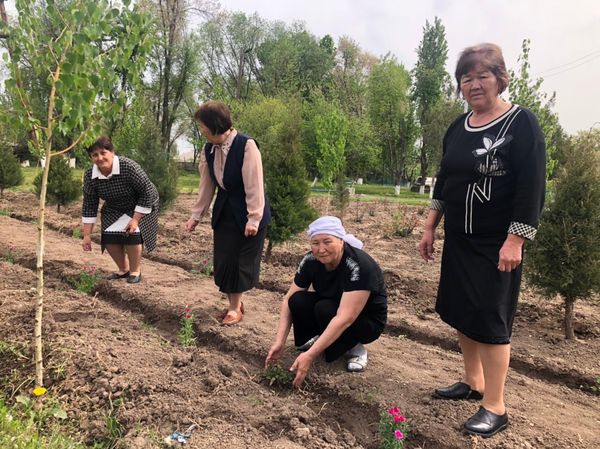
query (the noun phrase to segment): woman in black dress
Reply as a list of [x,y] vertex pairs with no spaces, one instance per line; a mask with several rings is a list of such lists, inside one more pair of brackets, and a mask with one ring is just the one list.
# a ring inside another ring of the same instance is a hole
[[158,212],[159,196],[156,188],[141,167],[133,160],[115,155],[111,139],[103,136],[88,148],[88,153],[94,165],[84,174],[84,195],[82,208],[83,238],[82,248],[86,251],[91,251],[91,235],[96,219],[100,199],[104,200],[101,223],[101,248],[107,250],[118,267],[118,271],[110,275],[108,279],[112,280],[126,278],[128,283],[139,283],[141,279],[141,263],[143,247],[148,253],[155,248],[158,228]]
[[[364,344],[375,341],[382,334],[387,318],[387,296],[381,267],[362,249],[362,242],[346,233],[338,217],[323,216],[310,224],[307,233],[310,241],[311,251],[307,253],[299,265],[293,282],[283,299],[277,335],[265,361],[265,366],[278,361],[284,352],[285,342],[293,324],[295,345],[298,351],[305,351],[297,357],[291,368],[295,373],[294,386],[301,385],[316,357],[324,353],[326,362],[332,362],[344,354],[348,355],[347,370],[351,372],[360,372],[366,368],[368,357]],[[307,291],[311,285],[314,291]]]
[[233,325],[242,320],[244,310],[242,300],[242,293],[255,287],[258,282],[261,258],[267,226],[271,219],[270,210],[264,188],[262,163],[258,145],[252,138],[239,133],[233,128],[229,108],[221,101],[208,101],[200,106],[195,115],[203,135],[208,141],[201,154],[199,191],[197,200],[192,208],[192,215],[186,224],[186,229],[191,232],[195,229],[201,218],[209,208],[216,189],[217,195],[213,206],[211,223],[214,231],[213,245],[214,279],[221,292],[225,293],[229,300],[229,306],[221,316],[223,325]]
[[443,321],[456,328],[464,362],[464,378],[451,386],[435,390],[434,396],[441,399],[463,399],[482,400],[482,407],[463,425],[466,433],[489,437],[506,428],[508,421],[504,400],[504,389],[510,358],[510,340],[521,280],[523,244],[535,236],[544,199],[545,187],[545,152],[543,135],[536,118],[531,111],[503,100],[499,95],[506,89],[509,80],[500,48],[493,44],[481,44],[464,50],[459,58],[455,74],[459,90],[472,110],[457,119],[448,129],[443,142],[443,157],[434,190],[432,203],[419,249],[422,259],[432,260],[435,229],[443,215],[445,234],[436,309]]

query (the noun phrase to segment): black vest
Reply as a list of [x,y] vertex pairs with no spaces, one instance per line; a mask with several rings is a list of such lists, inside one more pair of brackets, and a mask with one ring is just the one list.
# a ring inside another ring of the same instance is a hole
[[[229,150],[225,163],[223,177],[223,185],[224,189],[217,183],[214,171],[214,153],[212,152],[213,144],[207,143],[204,149],[210,175],[217,188],[217,195],[212,212],[211,224],[214,229],[226,204],[229,204],[237,225],[243,232],[246,226],[248,213],[244,186],[242,172],[246,143],[249,137],[238,133],[234,139]],[[261,221],[258,228],[261,229],[271,222],[271,213],[267,196],[265,192],[265,205]]]

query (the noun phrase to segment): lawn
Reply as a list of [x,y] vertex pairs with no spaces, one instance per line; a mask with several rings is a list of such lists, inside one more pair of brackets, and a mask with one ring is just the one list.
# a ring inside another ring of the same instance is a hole
[[[367,201],[385,201],[396,202],[409,205],[425,205],[429,204],[429,196],[413,192],[403,186],[399,195],[395,195],[393,185],[367,184],[361,185],[354,185],[356,194],[361,196],[356,197],[352,197],[352,200]],[[199,177],[199,173],[181,170],[179,174],[178,183],[178,193],[195,193],[198,191]],[[27,167],[23,168],[24,180],[23,184],[10,190],[25,192],[31,192],[33,189],[33,181],[36,175],[42,169],[35,167]],[[328,194],[326,190],[319,182],[311,190],[311,194],[319,196]],[[76,176],[83,177],[84,169],[74,169]]]

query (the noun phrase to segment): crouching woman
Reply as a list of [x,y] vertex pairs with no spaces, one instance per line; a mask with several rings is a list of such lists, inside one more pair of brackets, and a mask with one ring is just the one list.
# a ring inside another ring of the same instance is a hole
[[[348,356],[347,371],[356,372],[363,371],[367,364],[367,351],[363,344],[373,342],[381,335],[387,319],[387,298],[382,271],[376,262],[362,249],[362,242],[346,232],[338,217],[324,216],[311,223],[307,231],[311,248],[299,265],[293,282],[283,299],[277,335],[265,361],[266,366],[279,360],[283,354],[286,340],[293,324],[296,349],[303,352],[297,357],[290,369],[296,373],[293,384],[297,387],[301,385],[316,357],[324,353],[326,362],[331,362],[343,355]],[[314,291],[307,291],[311,285]]]

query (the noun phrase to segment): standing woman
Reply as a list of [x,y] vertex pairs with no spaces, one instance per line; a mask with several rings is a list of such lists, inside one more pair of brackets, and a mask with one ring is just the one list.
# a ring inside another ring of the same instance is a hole
[[532,240],[536,233],[545,193],[545,149],[543,135],[537,120],[531,111],[503,100],[499,95],[506,89],[509,80],[501,50],[497,45],[486,43],[464,49],[458,61],[455,74],[459,90],[472,110],[457,119],[447,130],[443,143],[443,155],[430,210],[419,249],[421,257],[427,261],[433,260],[435,229],[444,214],[445,236],[436,309],[443,321],[456,329],[464,360],[464,376],[461,382],[435,390],[434,396],[440,399],[458,400],[463,399],[482,400],[482,407],[463,425],[466,433],[489,437],[508,427],[508,416],[504,402],[504,389],[510,358],[510,341],[521,280],[523,247],[525,240]]
[[199,168],[200,178],[198,197],[192,208],[191,217],[186,224],[186,229],[191,232],[195,229],[201,218],[209,209],[216,188],[217,193],[212,212],[211,224],[213,229],[214,279],[221,292],[225,293],[229,300],[229,305],[222,317],[222,325],[232,325],[241,321],[244,313],[242,293],[258,285],[261,258],[267,226],[271,218],[270,210],[264,188],[262,160],[257,143],[251,138],[239,133],[233,128],[229,108],[221,101],[208,101],[200,106],[194,117],[199,123],[201,132],[208,142],[203,149]]
[[83,234],[83,251],[91,251],[91,235],[96,219],[100,199],[104,200],[101,223],[101,249],[106,249],[118,267],[118,271],[108,276],[109,280],[126,278],[128,283],[139,283],[141,279],[141,263],[143,247],[148,253],[155,248],[158,228],[158,212],[159,196],[156,188],[141,167],[133,160],[115,155],[113,145],[109,137],[101,136],[87,151],[94,165],[84,174],[84,194],[82,210]]

